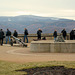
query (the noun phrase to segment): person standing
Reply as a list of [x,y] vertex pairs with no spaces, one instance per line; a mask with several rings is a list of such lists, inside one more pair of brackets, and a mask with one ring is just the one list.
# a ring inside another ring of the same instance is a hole
[[9,38],[9,44],[10,42],[11,30],[10,32],[8,28],[6,34],[6,45]]
[[75,40],[75,27],[73,30],[73,40]]
[[53,34],[54,38],[54,41],[56,39],[57,35],[57,30],[55,30]]
[[74,32],[75,31],[71,30],[70,35],[70,40],[73,40]]
[[64,39],[66,40],[67,33],[65,29],[64,28],[61,32],[63,36]]
[[[15,29],[13,35],[13,36],[17,38],[18,37],[18,33]],[[14,43],[16,43],[16,40],[14,40]]]
[[38,40],[41,40],[41,36],[42,30],[39,28],[37,32]]
[[28,44],[28,35],[27,37],[28,33],[28,31],[25,27],[24,30],[24,43],[26,38]]
[[18,37],[18,33],[15,29],[13,35],[13,36],[17,38]]
[[3,45],[3,43],[4,33],[2,29],[0,29],[0,44]]

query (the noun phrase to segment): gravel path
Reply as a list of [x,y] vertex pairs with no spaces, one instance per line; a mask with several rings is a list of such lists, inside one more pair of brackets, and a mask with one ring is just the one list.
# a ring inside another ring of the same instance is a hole
[[4,46],[0,46],[0,60],[8,61],[21,63],[32,62],[37,62],[50,61],[75,61],[75,53],[34,53],[30,52],[30,48],[28,47],[29,48],[16,47]]

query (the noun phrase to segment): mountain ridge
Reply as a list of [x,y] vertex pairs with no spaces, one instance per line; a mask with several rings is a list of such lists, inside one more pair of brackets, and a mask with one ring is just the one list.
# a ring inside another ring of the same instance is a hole
[[60,18],[54,17],[45,17],[30,15],[21,15],[12,17],[10,16],[11,17],[5,16],[0,16],[0,28],[1,28],[6,31],[7,27],[8,28],[13,32],[15,28],[19,33],[24,33],[24,28],[27,28],[30,34],[31,33],[36,33],[39,27],[40,28],[41,28],[44,34],[45,33],[53,33],[56,28],[57,32],[59,32],[59,34],[64,27],[67,31],[68,32],[70,32],[74,27],[75,29],[75,20],[67,19]]

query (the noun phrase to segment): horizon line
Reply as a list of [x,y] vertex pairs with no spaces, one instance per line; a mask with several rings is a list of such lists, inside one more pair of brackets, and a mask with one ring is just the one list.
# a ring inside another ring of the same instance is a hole
[[[50,17],[50,16],[45,16],[32,14],[28,14],[24,15],[13,15],[15,16],[11,15],[5,16],[7,15],[3,16],[0,16],[1,17],[11,17],[22,16],[34,16],[47,18]],[[53,18],[65,19],[75,20],[75,19],[69,18],[64,18],[69,16],[63,16],[65,17],[59,16],[61,17],[56,17],[52,16],[54,17],[51,16]],[[69,17],[71,17],[70,15]],[[73,15],[73,17],[74,17],[74,16]]]

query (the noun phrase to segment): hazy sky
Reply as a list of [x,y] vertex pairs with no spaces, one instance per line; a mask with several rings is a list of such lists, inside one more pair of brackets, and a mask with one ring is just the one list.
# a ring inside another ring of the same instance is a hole
[[25,15],[36,15],[40,16],[55,17],[59,17],[71,19],[75,19],[75,0],[0,0],[0,16],[10,16]]

